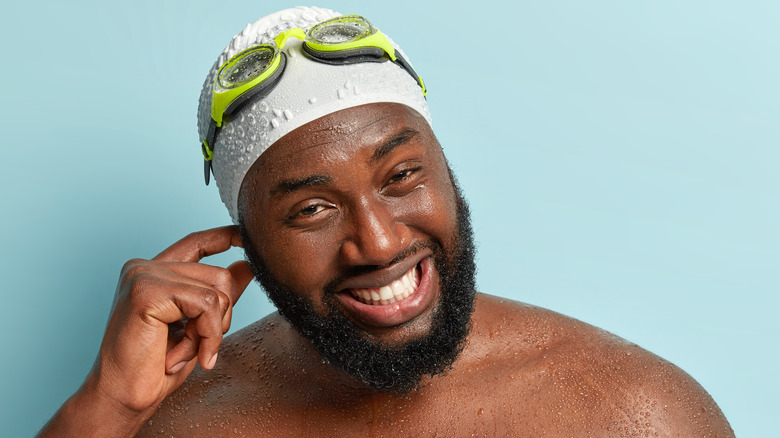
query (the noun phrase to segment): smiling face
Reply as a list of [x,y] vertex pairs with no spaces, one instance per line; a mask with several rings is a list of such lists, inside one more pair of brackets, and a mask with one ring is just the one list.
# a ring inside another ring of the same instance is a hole
[[300,127],[277,142],[259,158],[245,178],[240,195],[239,208],[247,253],[263,286],[282,314],[328,359],[374,388],[402,390],[413,389],[422,375],[440,372],[454,360],[467,333],[474,293],[473,247],[466,206],[457,190],[441,150],[427,122],[415,112],[400,104],[370,104],[333,113]]

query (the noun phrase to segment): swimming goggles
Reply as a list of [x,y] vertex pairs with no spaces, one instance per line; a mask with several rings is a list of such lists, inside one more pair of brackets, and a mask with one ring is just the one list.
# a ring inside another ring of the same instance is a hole
[[349,64],[365,62],[382,62],[388,59],[408,72],[421,88],[424,96],[428,95],[422,79],[392,45],[389,40],[364,17],[355,15],[348,15],[333,18],[313,25],[306,30],[295,28],[281,33],[274,38],[273,44],[262,44],[251,47],[233,56],[219,68],[213,86],[210,124],[206,137],[202,142],[201,147],[205,159],[204,168],[205,182],[209,185],[215,139],[225,119],[236,113],[248,102],[268,95],[279,81],[286,65],[286,56],[283,50],[288,39],[292,37],[302,40],[303,51],[316,61],[331,64]]

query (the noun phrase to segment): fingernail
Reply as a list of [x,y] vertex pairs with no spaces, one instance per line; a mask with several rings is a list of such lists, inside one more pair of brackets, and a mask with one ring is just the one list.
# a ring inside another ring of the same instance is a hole
[[208,369],[213,369],[213,368],[215,365],[217,358],[217,353],[215,353],[211,359],[208,365]]
[[187,363],[187,361],[181,361],[170,368],[169,371],[170,374],[173,374],[181,370]]

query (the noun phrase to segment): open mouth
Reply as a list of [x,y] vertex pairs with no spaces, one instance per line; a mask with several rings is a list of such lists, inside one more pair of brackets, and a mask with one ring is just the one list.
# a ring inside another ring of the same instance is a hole
[[349,290],[350,294],[357,300],[365,304],[372,305],[386,305],[398,302],[403,300],[414,294],[419,285],[420,279],[419,265],[415,265],[400,278],[384,286],[376,288],[357,288]]
[[348,316],[365,327],[374,328],[389,328],[408,322],[419,317],[432,308],[438,296],[437,278],[430,251],[424,251],[412,258],[408,258],[384,271],[375,271],[362,276],[353,277],[340,284],[340,293],[334,295]]

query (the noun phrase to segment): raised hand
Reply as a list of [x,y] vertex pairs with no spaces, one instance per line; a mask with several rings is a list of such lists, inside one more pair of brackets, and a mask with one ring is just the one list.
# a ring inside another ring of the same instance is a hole
[[[151,260],[134,259],[126,263],[122,270],[115,297],[113,309],[95,365],[81,388],[60,410],[41,433],[43,437],[50,433],[60,436],[86,432],[83,436],[93,435],[97,430],[102,430],[110,436],[121,436],[134,433],[168,395],[180,386],[198,363],[206,370],[214,367],[222,337],[229,329],[233,307],[254,276],[246,261],[238,261],[225,268],[198,263],[202,258],[228,250],[231,246],[241,246],[240,236],[236,227],[230,226],[193,233],[168,248]],[[119,422],[113,427],[93,423],[106,414],[105,421]]]

